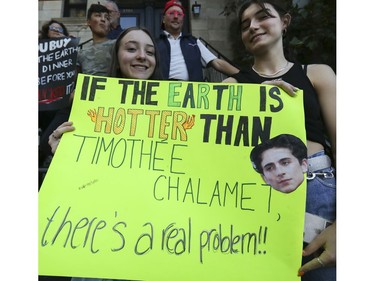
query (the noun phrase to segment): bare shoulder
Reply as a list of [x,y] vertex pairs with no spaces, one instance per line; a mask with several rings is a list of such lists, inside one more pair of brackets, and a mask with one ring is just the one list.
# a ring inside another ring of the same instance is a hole
[[320,98],[328,99],[335,99],[336,91],[336,75],[332,68],[325,64],[310,64],[307,68],[307,74],[317,93]]
[[307,75],[314,86],[315,87],[317,87],[322,84],[335,82],[336,78],[336,74],[335,73],[331,67],[325,64],[311,64],[307,66]]
[[238,82],[235,78],[231,77],[229,77],[225,79],[221,82],[226,83],[237,83]]
[[307,69],[308,73],[311,72],[317,73],[322,72],[327,73],[331,72],[334,73],[332,68],[328,65],[324,64],[309,64],[308,66],[307,64]]
[[307,72],[308,76],[312,75],[314,77],[323,77],[327,75],[332,76],[330,75],[335,75],[334,71],[333,70],[329,65],[323,64],[310,64],[308,65],[307,66]]

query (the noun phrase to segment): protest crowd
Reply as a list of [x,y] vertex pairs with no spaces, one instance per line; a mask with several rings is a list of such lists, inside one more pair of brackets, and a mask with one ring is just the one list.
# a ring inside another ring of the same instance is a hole
[[[114,1],[102,1],[89,7],[86,17],[92,36],[92,41],[84,45],[79,45],[79,39],[70,35],[64,23],[52,19],[44,24],[39,33],[39,193],[43,188],[43,181],[64,133],[75,131],[74,120],[69,119],[73,102],[77,77],[79,73],[103,77],[108,77],[165,81],[210,82],[204,78],[204,69],[210,67],[224,75],[223,83],[246,83],[272,85],[280,88],[292,97],[298,95],[298,90],[303,90],[307,147],[307,155],[303,158],[307,182],[306,213],[316,216],[329,223],[312,241],[304,242],[300,268],[295,268],[295,275],[300,276],[302,281],[336,281],[336,204],[335,173],[336,121],[335,117],[336,99],[335,73],[328,65],[302,64],[286,57],[283,50],[285,43],[283,39],[289,25],[293,23],[290,15],[280,0],[244,1],[238,14],[239,30],[243,43],[247,51],[254,56],[254,63],[246,69],[241,69],[228,61],[217,57],[198,39],[192,35],[182,32],[185,14],[189,12],[178,0],[165,1],[161,25],[161,35],[155,39],[146,28],[140,27],[121,28],[119,19],[121,15],[118,7]],[[109,280],[105,279],[74,277],[39,276],[40,281],[76,281]],[[271,171],[259,160],[257,164],[262,173]],[[279,165],[275,161],[274,170]]]

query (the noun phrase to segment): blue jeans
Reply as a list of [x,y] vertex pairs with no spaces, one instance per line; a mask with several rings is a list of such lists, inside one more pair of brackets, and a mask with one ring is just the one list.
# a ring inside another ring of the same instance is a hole
[[[306,210],[306,212],[317,215],[327,220],[334,221],[336,220],[336,178],[326,178],[317,176],[311,180],[307,180]],[[300,280],[304,281],[336,281],[336,267],[323,267],[305,273]],[[307,257],[303,257],[302,262],[303,264],[315,258],[314,254]],[[335,172],[334,167],[326,168],[316,172]],[[312,158],[317,156],[324,155],[324,151],[321,151],[310,156],[307,158]],[[305,242],[304,247],[308,245]]]

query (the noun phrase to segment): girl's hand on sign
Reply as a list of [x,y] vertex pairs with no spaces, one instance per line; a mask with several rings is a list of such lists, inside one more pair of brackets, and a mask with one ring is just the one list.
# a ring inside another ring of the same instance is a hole
[[267,81],[265,81],[261,84],[274,85],[279,87],[282,89],[291,96],[296,96],[296,92],[300,89],[296,87],[295,87],[287,82],[283,81],[280,77],[280,79],[276,79]]
[[55,130],[53,132],[49,137],[49,139],[48,144],[49,144],[51,148],[51,152],[54,154],[56,150],[62,136],[65,132],[69,132],[74,130],[76,128],[72,126],[73,124],[74,123],[69,121],[63,123]]

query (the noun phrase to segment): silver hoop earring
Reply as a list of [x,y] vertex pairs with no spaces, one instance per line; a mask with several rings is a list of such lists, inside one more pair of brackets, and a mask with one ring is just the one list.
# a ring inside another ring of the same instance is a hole
[[287,32],[287,29],[285,29],[282,31],[282,35],[284,38]]

